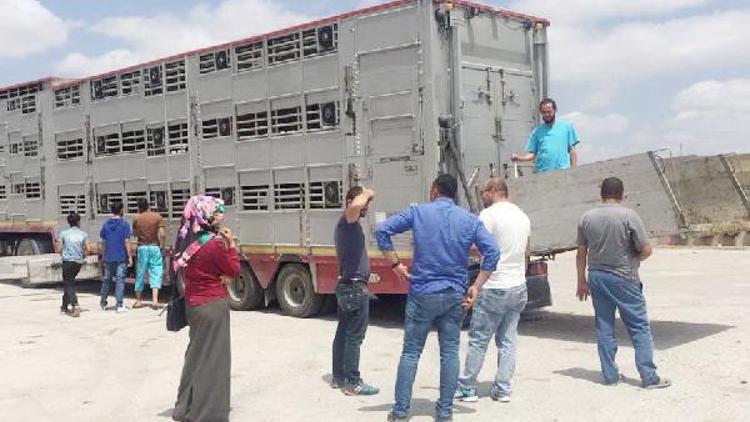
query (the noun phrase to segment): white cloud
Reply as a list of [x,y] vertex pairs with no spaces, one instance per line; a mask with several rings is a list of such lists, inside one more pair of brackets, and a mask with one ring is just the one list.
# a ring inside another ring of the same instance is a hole
[[126,45],[123,49],[93,57],[76,52],[69,55],[56,65],[57,70],[64,76],[84,76],[100,72],[198,48],[230,41],[282,28],[303,22],[312,18],[288,10],[280,3],[267,0],[225,0],[215,6],[200,3],[182,14],[164,13],[151,16],[124,16],[107,18],[97,23],[90,28],[92,32],[119,40]]
[[738,28],[743,27],[750,18],[750,9],[719,12],[655,23],[647,22],[633,22],[617,25],[611,28],[600,28],[588,29],[565,27],[550,30],[555,42],[551,47],[552,63],[556,71],[552,77],[558,80],[594,81],[636,80],[678,72],[710,69],[721,63],[722,67],[738,66],[750,64],[750,56],[747,52],[744,38],[738,35]]
[[550,19],[553,26],[559,24],[566,25],[576,23],[595,23],[603,20],[658,16],[678,11],[686,10],[716,2],[716,0],[568,0],[564,1],[556,0],[517,0],[510,2],[509,8],[517,12],[535,14]]
[[750,126],[744,123],[750,113],[750,79],[736,79],[724,81],[709,80],[696,83],[684,89],[675,95],[671,105],[674,115],[664,125],[664,141],[675,150],[681,147],[685,153],[696,154],[715,154],[725,152],[750,152]]
[[138,62],[139,58],[131,51],[126,49],[116,49],[99,56],[91,57],[78,53],[73,53],[68,55],[56,64],[57,73],[61,76],[69,76],[76,77],[85,76],[80,72],[84,68],[87,75],[93,75],[103,73],[116,68],[126,67]]
[[634,124],[627,116],[616,113],[597,115],[576,111],[560,116],[560,118],[573,121],[582,143],[577,147],[581,162],[589,162],[653,150],[668,148],[675,154],[715,155],[721,153],[735,152],[739,153],[750,152],[750,126],[742,124],[750,113],[750,79],[736,79],[724,81],[709,80],[696,83],[685,88],[676,94],[671,101],[672,115],[657,125]]
[[630,128],[630,121],[626,116],[616,113],[611,113],[604,115],[597,115],[589,114],[578,111],[574,111],[558,117],[573,122],[581,142],[577,148],[580,160],[585,163],[635,152],[637,147],[623,142]]
[[64,45],[66,41],[70,30],[77,25],[73,23],[65,21],[57,16],[47,9],[37,0],[0,0],[0,58],[15,58],[22,57]]

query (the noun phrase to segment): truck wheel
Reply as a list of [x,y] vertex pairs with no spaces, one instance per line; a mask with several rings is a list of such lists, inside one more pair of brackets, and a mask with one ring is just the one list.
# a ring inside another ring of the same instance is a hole
[[20,256],[24,256],[39,255],[43,253],[43,245],[38,241],[34,239],[24,238],[17,243],[15,255]]
[[324,296],[315,293],[310,272],[305,266],[298,264],[288,264],[283,267],[278,275],[276,285],[276,295],[282,310],[284,314],[302,318],[305,318],[317,315],[323,303]]
[[231,309],[236,310],[253,310],[258,308],[262,303],[264,296],[264,292],[250,268],[247,264],[243,263],[240,272],[240,276],[228,285],[229,301]]

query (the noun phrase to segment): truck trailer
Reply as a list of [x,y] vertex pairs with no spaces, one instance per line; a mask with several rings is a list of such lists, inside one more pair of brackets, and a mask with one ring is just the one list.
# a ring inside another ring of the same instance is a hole
[[[377,249],[373,232],[378,223],[412,204],[427,201],[430,184],[439,173],[454,174],[461,182],[461,205],[479,212],[477,182],[508,167],[511,152],[522,150],[537,120],[537,106],[548,90],[546,19],[463,1],[397,0],[269,33],[169,57],[82,79],[47,78],[0,89],[0,175],[0,249],[6,255],[51,253],[55,230],[65,227],[65,216],[72,211],[82,215],[81,227],[95,240],[113,202],[123,202],[127,219],[137,212],[137,198],[145,197],[166,220],[169,237],[173,239],[184,205],[192,194],[203,193],[222,198],[227,206],[225,221],[236,232],[242,256],[242,276],[229,287],[232,309],[256,309],[276,299],[286,314],[303,317],[317,314],[334,293],[338,275],[332,231],[345,206],[344,193],[353,185],[372,187],[378,195],[363,223],[373,268],[380,280],[370,285],[373,294],[405,294],[409,287],[397,279]],[[550,304],[544,259],[529,264],[531,307]],[[395,238],[399,256],[409,257],[412,238],[407,234]]]

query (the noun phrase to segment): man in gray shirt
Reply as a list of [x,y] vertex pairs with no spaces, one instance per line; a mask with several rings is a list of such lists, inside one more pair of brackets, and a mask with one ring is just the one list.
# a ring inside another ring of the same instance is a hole
[[[579,222],[577,241],[577,271],[578,275],[577,296],[582,301],[591,295],[594,309],[598,351],[605,384],[616,385],[622,377],[615,361],[617,346],[615,335],[615,311],[618,310],[630,336],[635,350],[635,361],[644,388],[649,389],[668,387],[671,383],[668,379],[659,377],[653,359],[653,340],[638,271],[640,263],[652,254],[652,249],[647,239],[642,220],[635,211],[621,205],[624,189],[623,182],[614,176],[603,180],[601,187],[601,205],[584,213]],[[585,272],[588,259],[589,271],[588,283]]]

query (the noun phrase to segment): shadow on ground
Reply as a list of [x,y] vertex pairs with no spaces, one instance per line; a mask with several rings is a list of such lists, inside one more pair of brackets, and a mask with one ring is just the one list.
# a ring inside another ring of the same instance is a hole
[[[520,335],[533,337],[592,344],[596,342],[593,316],[561,313],[546,311],[540,311],[535,313],[536,318],[532,321],[522,321],[519,327]],[[682,345],[714,335],[735,327],[729,325],[675,321],[652,320],[651,324],[656,350],[665,350]],[[630,346],[629,337],[621,321],[618,318],[616,335],[620,344]]]
[[[604,385],[601,371],[588,369],[579,367],[576,367],[563,370],[554,371],[554,373],[573,378],[588,381],[597,384]],[[639,379],[631,378],[624,375],[620,382],[626,384],[637,387],[641,387],[641,383]]]
[[[435,403],[431,400],[420,398],[413,398],[411,402],[411,408],[409,414],[410,417],[423,416],[432,416],[436,413],[434,407]],[[391,402],[378,405],[361,407],[358,410],[362,412],[383,412],[384,414],[390,411],[393,405]],[[475,413],[477,410],[458,404],[454,404],[453,409],[454,415]]]

